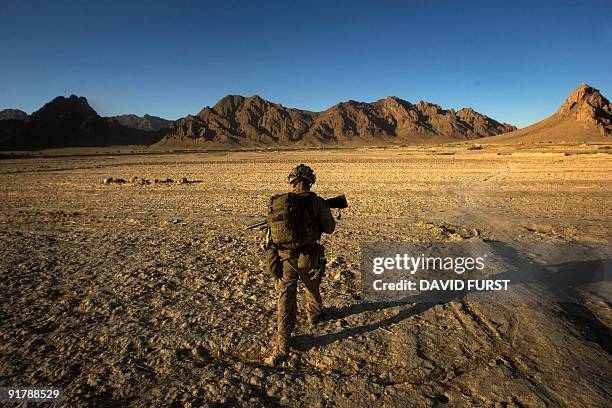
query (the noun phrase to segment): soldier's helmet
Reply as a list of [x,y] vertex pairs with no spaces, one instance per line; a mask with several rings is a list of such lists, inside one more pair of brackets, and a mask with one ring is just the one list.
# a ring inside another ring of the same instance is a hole
[[316,182],[316,177],[314,171],[310,167],[303,164],[300,164],[294,168],[291,172],[288,177],[288,183],[293,184],[299,180],[303,180],[307,182],[311,185]]

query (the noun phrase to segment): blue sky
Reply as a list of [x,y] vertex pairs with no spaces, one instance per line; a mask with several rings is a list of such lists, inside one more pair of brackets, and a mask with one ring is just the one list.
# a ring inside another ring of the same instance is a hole
[[18,108],[30,113],[58,95],[84,95],[101,116],[128,113],[156,115],[171,119],[193,114],[227,94],[258,95],[287,106],[318,111],[348,99],[370,102],[393,94],[414,103],[424,100],[457,109],[469,106],[500,121],[525,126],[552,114],[574,88],[584,81],[597,88],[607,97],[612,97],[612,1],[499,2],[345,1],[213,1],[186,2],[24,1],[0,0],[0,36],[3,50],[0,66],[0,108]]

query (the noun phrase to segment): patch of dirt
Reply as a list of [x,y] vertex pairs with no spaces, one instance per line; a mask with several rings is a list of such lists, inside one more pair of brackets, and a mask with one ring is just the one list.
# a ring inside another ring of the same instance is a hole
[[[611,317],[609,299],[584,298],[581,303],[491,304],[452,301],[443,304],[407,303],[364,304],[360,302],[360,243],[483,240],[543,242],[609,242],[612,210],[612,166],[606,155],[498,155],[494,148],[468,152],[462,147],[452,155],[435,155],[419,149],[359,149],[353,150],[135,155],[79,157],[7,158],[1,161],[0,247],[3,288],[0,293],[0,376],[4,385],[64,387],[67,405],[178,406],[214,406],[220,404],[247,406],[501,406],[505,407],[602,406],[608,405],[611,367],[609,344]],[[260,269],[259,233],[243,229],[263,217],[269,196],[288,188],[283,181],[291,167],[305,161],[318,173],[315,190],[326,198],[345,193],[351,207],[343,211],[335,233],[323,239],[329,261],[322,289],[328,318],[314,329],[308,329],[303,313],[299,313],[294,354],[282,368],[269,368],[263,364],[275,332],[275,294],[271,278]],[[102,184],[109,175],[147,180],[202,180],[198,183],[154,183],[127,187]]]

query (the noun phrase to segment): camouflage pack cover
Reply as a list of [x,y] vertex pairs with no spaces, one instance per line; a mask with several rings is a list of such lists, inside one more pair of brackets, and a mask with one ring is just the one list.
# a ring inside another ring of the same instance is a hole
[[301,247],[314,241],[316,232],[313,224],[312,205],[311,201],[314,197],[314,193],[294,193],[291,192],[273,196],[270,201],[269,212],[266,220],[270,228],[272,243],[280,249],[293,250]]

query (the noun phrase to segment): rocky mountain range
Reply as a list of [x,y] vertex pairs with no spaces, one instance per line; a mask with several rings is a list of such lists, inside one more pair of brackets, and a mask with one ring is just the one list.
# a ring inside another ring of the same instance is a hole
[[132,114],[127,114],[110,117],[113,119],[116,119],[120,124],[127,127],[141,130],[146,131],[150,131],[155,132],[160,130],[168,126],[171,122],[171,121],[159,117],[146,114],[143,116],[139,116]]
[[214,107],[205,107],[196,116],[190,115],[171,123],[157,146],[162,147],[184,146],[193,147],[214,144],[265,145],[277,144],[282,145],[302,145],[353,144],[383,143],[436,142],[454,140],[466,140],[499,134],[515,130],[514,126],[498,122],[469,108],[444,110],[440,106],[422,101],[415,105],[396,97],[390,97],[371,103],[351,101],[340,103],[322,112],[313,112],[290,108],[265,100],[258,96],[247,97],[236,95],[229,95],[220,100]]
[[55,147],[133,145],[149,145],[159,140],[159,135],[154,132],[148,132],[123,126],[117,119],[101,117],[91,107],[85,98],[72,95],[67,98],[61,96],[57,97],[23,120],[10,120],[0,121],[0,145],[5,149],[33,149]]
[[211,107],[205,107],[196,115],[190,115],[172,122],[153,116],[124,115],[112,117],[100,117],[83,96],[57,97],[29,116],[25,112],[9,109],[0,112],[0,147],[7,149],[33,149],[53,147],[133,145],[146,145],[163,148],[255,147],[260,146],[306,146],[433,143],[487,138],[482,141],[579,141],[600,140],[612,135],[612,104],[597,90],[584,84],[574,90],[557,112],[547,119],[520,130],[509,124],[501,123],[470,108],[464,108],[457,111],[424,101],[414,104],[393,96],[370,103],[351,100],[337,104],[322,112],[314,112],[287,107],[253,96],[228,95]]
[[525,128],[501,135],[488,138],[482,142],[522,143],[529,142],[571,143],[612,141],[612,104],[596,89],[586,84],[582,84],[573,91],[557,111],[549,117]]

